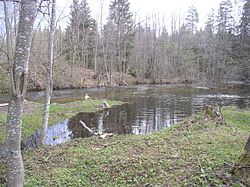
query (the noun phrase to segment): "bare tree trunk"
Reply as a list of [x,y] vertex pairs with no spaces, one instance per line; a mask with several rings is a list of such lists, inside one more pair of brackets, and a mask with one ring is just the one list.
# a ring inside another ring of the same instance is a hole
[[99,43],[98,34],[98,27],[96,27],[95,36],[96,34],[95,38],[95,42],[94,57],[94,72],[97,73],[97,64],[98,60],[97,62],[98,52],[98,47]]
[[24,182],[24,173],[23,162],[20,148],[21,136],[21,115],[23,111],[24,101],[24,97],[26,90],[27,85],[28,67],[28,62],[29,58],[33,26],[35,20],[36,12],[36,0],[23,0],[21,6],[19,24],[19,28],[17,38],[16,48],[14,60],[14,64],[11,70],[13,73],[13,82],[11,86],[12,87],[11,91],[8,111],[7,124],[7,136],[6,141],[8,153],[7,160],[7,186],[14,187],[18,187],[23,186]]
[[47,72],[46,88],[45,97],[44,110],[42,122],[42,127],[40,135],[40,144],[44,144],[45,142],[46,135],[47,131],[49,115],[50,102],[53,89],[53,76],[52,78],[53,71],[52,66],[53,68],[53,64],[54,58],[53,60],[54,54],[54,38],[55,28],[56,12],[55,8],[56,4],[56,0],[50,0],[52,1],[52,5],[50,27],[49,37],[48,48],[48,53]]

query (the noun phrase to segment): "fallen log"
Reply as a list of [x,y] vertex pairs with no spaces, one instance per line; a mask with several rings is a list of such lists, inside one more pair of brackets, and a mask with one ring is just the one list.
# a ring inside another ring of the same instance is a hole
[[80,122],[85,129],[88,130],[91,135],[95,134],[94,133],[94,131],[87,126],[84,122],[80,120]]
[[113,133],[102,133],[102,134],[94,132],[91,128],[89,128],[81,119],[80,122],[82,125],[91,135],[91,136],[95,135],[93,136],[99,136],[99,138],[104,139],[109,138],[107,137],[112,137],[113,135]]
[[108,137],[112,137],[113,135],[113,133],[105,133],[99,136],[101,139],[106,139]]
[[4,107],[10,105],[7,103],[2,103],[1,105],[0,103],[0,107]]

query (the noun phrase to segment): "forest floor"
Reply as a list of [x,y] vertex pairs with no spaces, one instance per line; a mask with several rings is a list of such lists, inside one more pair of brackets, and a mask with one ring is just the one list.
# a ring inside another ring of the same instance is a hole
[[[233,107],[224,107],[222,110],[225,122],[220,124],[213,120],[205,117],[202,113],[186,119],[182,122],[164,130],[148,135],[128,135],[124,136],[118,135],[105,139],[101,139],[97,137],[93,137],[82,139],[76,139],[56,147],[46,147],[33,150],[26,150],[23,155],[25,168],[26,186],[135,186],[242,186],[246,186],[250,185],[250,179],[243,176],[236,176],[232,175],[232,170],[235,164],[244,152],[244,147],[250,132],[250,109],[243,110]],[[0,168],[0,175],[3,181],[4,177],[4,164]],[[242,167],[249,167],[250,163],[246,163],[247,165]]]

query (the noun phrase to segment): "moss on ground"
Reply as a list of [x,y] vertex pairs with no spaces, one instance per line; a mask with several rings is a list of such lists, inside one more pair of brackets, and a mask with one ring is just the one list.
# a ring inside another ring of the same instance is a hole
[[214,121],[205,121],[202,115],[193,116],[174,126],[165,130],[148,135],[132,136],[134,135],[120,136],[115,136],[104,140],[96,137],[81,139],[77,139],[62,145],[54,147],[46,147],[35,150],[28,150],[24,152],[24,162],[26,174],[26,186],[134,186],[220,186],[224,185],[231,186],[239,186],[243,185],[247,186],[247,180],[241,180],[241,178],[232,176],[231,173],[234,164],[244,152],[244,146],[249,135],[250,131],[249,121],[250,115],[250,109],[243,110],[232,107],[226,107],[222,109],[226,123],[218,126]]

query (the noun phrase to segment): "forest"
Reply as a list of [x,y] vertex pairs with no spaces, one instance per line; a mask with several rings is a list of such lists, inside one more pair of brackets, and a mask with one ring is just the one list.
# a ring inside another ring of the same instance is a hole
[[176,13],[167,20],[157,13],[151,14],[141,17],[132,12],[130,0],[110,0],[107,19],[104,15],[104,0],[100,0],[99,18],[94,18],[87,0],[73,0],[68,15],[57,11],[57,0],[0,0],[0,128],[0,185],[6,185],[10,187],[37,186],[248,186],[250,182],[250,139],[249,112],[250,100],[249,94],[250,70],[250,0],[234,1],[222,0],[216,10],[211,10],[205,22],[201,24],[199,12],[195,6],[191,5],[183,18],[181,11]]
[[[177,14],[168,19],[170,26],[165,25],[166,21],[158,14],[149,15],[144,18],[136,17],[130,9],[130,2],[126,0],[112,1],[110,5],[107,20],[103,20],[102,15],[103,9],[101,5],[100,16],[98,21],[91,16],[90,7],[86,0],[74,0],[70,8],[71,12],[67,16],[69,21],[65,23],[65,28],[57,27],[55,34],[54,58],[55,62],[53,67],[54,89],[71,88],[78,88],[92,86],[119,85],[120,82],[147,83],[178,83],[185,82],[208,83],[214,85],[218,83],[232,81],[244,81],[249,82],[250,76],[249,64],[250,48],[249,43],[250,1],[234,3],[229,0],[222,1],[216,10],[211,10],[203,27],[199,27],[199,13],[195,6],[190,6],[184,18]],[[28,79],[28,89],[45,89],[46,60],[48,36],[48,23],[44,22],[47,18],[46,8],[41,7],[40,14],[33,38],[30,59],[30,67]],[[0,90],[4,92],[8,91],[8,74],[9,70],[5,53],[6,49],[6,34],[2,30],[0,47],[2,52],[0,66],[1,83]],[[11,40],[10,44],[14,45],[17,32],[17,17],[19,5],[15,3],[9,6],[10,19],[8,21],[11,27],[9,33]],[[236,6],[241,3],[243,6]]]

